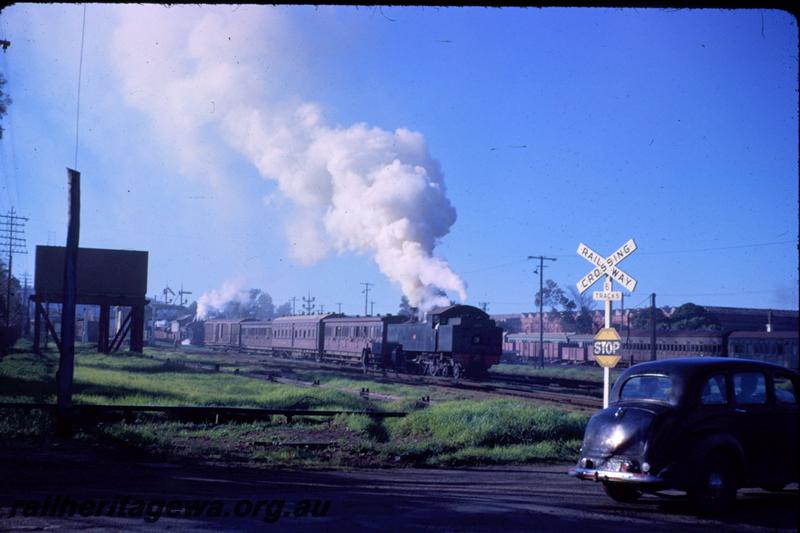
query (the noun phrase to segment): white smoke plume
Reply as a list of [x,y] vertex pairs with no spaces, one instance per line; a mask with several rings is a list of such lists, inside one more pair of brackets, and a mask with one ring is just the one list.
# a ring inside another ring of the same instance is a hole
[[412,305],[425,309],[449,303],[441,290],[454,292],[461,300],[466,299],[466,285],[444,260],[434,256],[434,248],[456,220],[456,211],[449,202],[439,165],[429,155],[423,135],[403,128],[388,131],[359,123],[344,128],[327,124],[318,105],[281,97],[281,68],[286,66],[296,35],[289,36],[279,10],[258,7],[193,9],[138,6],[121,8],[121,23],[115,33],[113,52],[127,102],[149,115],[162,139],[172,145],[183,172],[200,172],[212,183],[224,183],[224,174],[215,158],[216,147],[206,139],[221,134],[228,146],[247,157],[264,178],[275,181],[281,193],[295,204],[296,214],[284,225],[294,259],[307,264],[320,260],[331,250],[371,254],[382,273],[399,286]]
[[243,279],[233,279],[223,282],[220,288],[203,293],[197,300],[197,320],[205,320],[211,312],[222,311],[229,303],[238,302],[246,305],[250,300],[250,291],[245,286]]

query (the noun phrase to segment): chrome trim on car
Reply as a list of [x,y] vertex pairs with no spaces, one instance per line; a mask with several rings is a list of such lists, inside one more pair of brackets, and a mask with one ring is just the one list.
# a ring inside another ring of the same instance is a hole
[[568,474],[581,479],[597,481],[607,481],[628,482],[642,484],[660,484],[665,482],[660,477],[644,473],[626,472],[608,471],[575,467],[569,470]]

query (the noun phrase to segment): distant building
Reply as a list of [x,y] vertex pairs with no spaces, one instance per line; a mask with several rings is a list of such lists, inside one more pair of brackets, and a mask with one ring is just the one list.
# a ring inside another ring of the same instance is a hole
[[[658,331],[656,335],[655,353],[657,359],[691,356],[697,355],[743,357],[770,361],[791,368],[798,368],[798,330],[800,326],[800,312],[793,310],[776,310],[704,306],[708,317],[720,324],[719,331]],[[593,334],[579,334],[561,331],[560,318],[546,311],[544,317],[543,349],[546,360],[553,361],[583,363],[593,362],[592,346]],[[539,354],[539,313],[520,313],[519,317],[520,331],[505,331],[503,349],[507,359],[521,362],[537,362]],[[621,356],[626,364],[650,360],[652,356],[650,330],[630,330],[628,319],[636,309],[615,309],[612,314],[612,324],[619,332],[622,342]],[[596,309],[592,314],[594,333],[604,326],[604,312]],[[661,307],[668,318],[674,313],[675,307]],[[516,324],[512,318],[504,314],[504,321],[499,323]]]
[[517,313],[515,314],[505,314],[491,315],[491,318],[496,321],[497,326],[502,327],[505,333],[517,333],[522,331],[521,314]]
[[556,313],[546,312],[543,313],[543,319],[541,320],[538,312],[533,313],[524,313],[520,315],[521,333],[538,333],[540,330],[540,322],[542,322],[543,324],[543,331],[546,332],[555,333],[562,332],[560,315]]

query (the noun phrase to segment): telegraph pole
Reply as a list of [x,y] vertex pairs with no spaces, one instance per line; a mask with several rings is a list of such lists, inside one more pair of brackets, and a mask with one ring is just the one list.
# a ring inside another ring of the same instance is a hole
[[296,315],[295,311],[296,297],[293,296],[291,299],[292,307],[292,316]]
[[338,307],[338,313],[341,314],[341,310],[342,302],[336,302],[336,304]]
[[182,283],[181,282],[181,287],[178,293],[179,299],[179,304],[180,306],[184,306],[186,302],[184,299],[184,295],[189,295],[193,293],[190,291],[184,291]]
[[374,304],[375,302],[371,300],[370,303],[370,315],[373,316],[374,316]]
[[374,285],[373,283],[364,282],[360,283],[365,287],[362,291],[363,294],[365,294],[365,308],[364,315],[367,316],[368,314],[368,309],[369,295],[370,287]]
[[72,433],[72,392],[74,365],[75,320],[77,281],[77,264],[79,241],[80,209],[80,172],[67,168],[69,181],[69,195],[68,228],[63,276],[63,304],[61,316],[61,350],[58,370],[56,375],[57,387],[57,431],[60,436],[69,438]]
[[547,260],[555,262],[556,258],[550,258],[542,256],[528,256],[528,259],[539,259],[539,268],[533,272],[536,273],[538,271],[540,279],[539,298],[540,335],[539,354],[540,367],[544,368],[543,332],[543,279],[544,261]]
[[26,245],[26,241],[24,235],[24,227],[29,218],[16,215],[16,210],[12,207],[8,214],[0,216],[3,220],[0,224],[0,246],[4,247],[8,257],[8,268],[6,302],[6,327],[10,326],[11,302],[11,289],[13,254],[27,254]]
[[313,314],[315,297],[311,297],[309,289],[308,294],[308,298],[302,297],[304,303],[302,307],[305,315],[309,315]]
[[27,335],[30,333],[30,303],[28,299],[29,297],[29,289],[28,285],[29,281],[29,275],[27,272],[23,274],[24,284],[24,299],[26,312],[25,317],[24,334]]

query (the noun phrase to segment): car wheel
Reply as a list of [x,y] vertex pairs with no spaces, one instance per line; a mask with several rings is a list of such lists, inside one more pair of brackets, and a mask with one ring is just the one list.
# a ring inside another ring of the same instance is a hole
[[697,510],[703,513],[717,514],[728,509],[735,501],[737,490],[736,472],[732,463],[726,455],[720,453],[716,453],[707,457],[698,470],[699,474],[689,495]]
[[632,503],[638,500],[642,493],[634,486],[622,483],[604,482],[603,484],[603,488],[606,494],[615,501],[623,503]]

